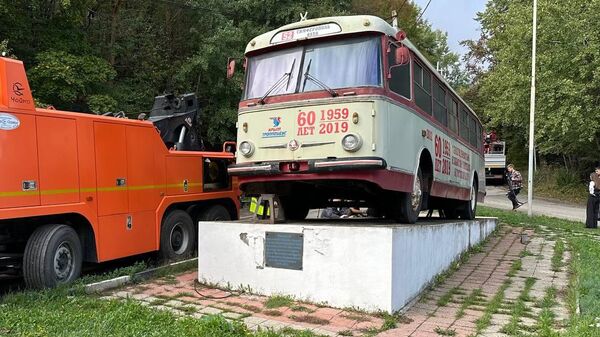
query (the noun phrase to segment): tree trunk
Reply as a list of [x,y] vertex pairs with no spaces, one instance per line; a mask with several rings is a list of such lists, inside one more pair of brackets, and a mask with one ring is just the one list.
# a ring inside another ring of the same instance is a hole
[[114,0],[111,13],[111,29],[109,45],[109,62],[113,67],[115,63],[115,58],[114,45],[116,38],[117,21],[118,15],[119,10],[123,0]]

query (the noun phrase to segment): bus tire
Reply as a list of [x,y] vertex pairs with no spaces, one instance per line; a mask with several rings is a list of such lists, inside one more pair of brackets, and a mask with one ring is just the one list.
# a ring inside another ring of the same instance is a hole
[[286,220],[301,220],[305,219],[309,211],[309,207],[305,204],[301,202],[296,198],[282,198],[281,202],[283,207],[284,213]]
[[38,289],[55,287],[61,284],[67,284],[72,282],[78,278],[81,272],[83,258],[81,242],[76,232],[70,226],[53,224],[55,225],[45,225],[36,229],[30,237],[26,245],[23,258],[23,274],[25,282],[28,287]]
[[159,253],[161,259],[167,261],[172,261],[184,259],[192,255],[193,251],[194,253],[196,232],[194,228],[193,220],[189,214],[182,210],[172,210],[164,219],[161,228],[160,244]]
[[476,180],[473,180],[470,193],[470,197],[469,201],[464,202],[464,206],[461,211],[460,214],[461,219],[469,220],[473,220],[476,214],[477,202],[478,186]]
[[199,219],[201,221],[227,221],[231,220],[231,216],[225,207],[221,205],[212,205],[206,209],[201,212]]
[[413,184],[413,192],[409,193],[399,193],[398,196],[399,205],[392,205],[391,211],[392,215],[397,222],[413,224],[417,221],[423,201],[423,196],[422,189],[424,182],[421,170],[421,168],[419,168]]

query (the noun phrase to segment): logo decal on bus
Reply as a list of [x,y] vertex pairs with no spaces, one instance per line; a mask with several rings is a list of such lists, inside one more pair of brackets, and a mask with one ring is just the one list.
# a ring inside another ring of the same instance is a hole
[[12,130],[17,129],[20,125],[20,120],[15,116],[10,114],[4,113],[0,113],[0,130]]
[[284,137],[287,135],[287,131],[283,131],[281,127],[282,119],[281,117],[277,116],[275,117],[270,117],[268,118],[272,121],[273,127],[268,128],[268,130],[264,132],[262,132],[262,138],[273,138]]
[[273,127],[279,127],[279,126],[281,123],[281,117],[270,117],[270,119],[271,119],[273,123]]

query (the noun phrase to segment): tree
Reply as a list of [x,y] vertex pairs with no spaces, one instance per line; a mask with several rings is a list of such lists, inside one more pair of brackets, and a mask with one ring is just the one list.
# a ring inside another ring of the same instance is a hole
[[[536,112],[536,151],[549,157],[561,157],[568,166],[576,165],[578,160],[583,159],[591,150],[600,151],[599,134],[600,121],[597,117],[600,83],[600,42],[598,38],[600,31],[599,21],[600,5],[597,1],[569,0],[565,1],[543,1],[539,3],[537,91]],[[529,94],[531,63],[532,16],[532,1],[490,0],[483,13],[477,15],[483,29],[480,40],[465,42],[470,49],[468,57],[468,68],[475,81],[477,90],[476,95],[489,121],[489,126],[503,131],[513,143],[526,144],[529,119]]]

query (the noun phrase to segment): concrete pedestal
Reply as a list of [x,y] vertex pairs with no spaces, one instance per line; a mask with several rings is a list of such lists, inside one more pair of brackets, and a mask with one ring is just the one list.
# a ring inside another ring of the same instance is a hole
[[[435,276],[446,269],[460,254],[481,241],[495,229],[497,221],[493,218],[481,218],[471,221],[426,221],[413,225],[394,225],[362,220],[328,221],[306,221],[299,223],[275,224],[259,224],[239,222],[199,222],[199,281],[237,288],[242,286],[254,293],[265,295],[283,294],[318,303],[323,302],[335,307],[356,307],[371,311],[380,310],[391,312],[400,310],[419,294]],[[265,242],[267,234],[280,233],[301,233],[301,270],[268,267],[269,263],[265,261]]]

